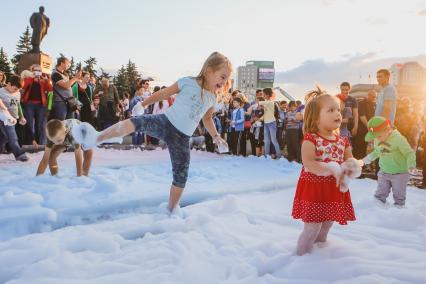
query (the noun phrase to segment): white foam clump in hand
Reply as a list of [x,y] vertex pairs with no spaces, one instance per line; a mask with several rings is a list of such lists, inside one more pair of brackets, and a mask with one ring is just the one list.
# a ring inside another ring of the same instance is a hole
[[341,181],[340,187],[340,191],[343,192],[347,192],[349,189],[349,184],[351,179],[354,179],[360,176],[362,172],[363,161],[361,160],[357,160],[353,158],[349,158],[343,163],[342,163],[341,167],[344,173],[344,175]]
[[12,126],[16,124],[17,120],[10,115],[11,114],[5,111],[1,110],[0,111],[0,120],[4,122],[4,124],[8,126]]
[[321,163],[325,169],[325,171],[321,174],[317,174],[320,176],[326,176],[333,175],[336,179],[340,177],[343,172],[342,168],[341,167],[338,163],[333,161],[334,162],[327,162],[329,163],[321,162]]
[[218,150],[220,154],[229,152],[229,148],[227,143],[225,142],[220,142],[222,143],[218,143]]
[[[73,137],[78,143],[82,145],[84,149],[90,149],[94,148],[99,144],[100,144],[97,139],[100,134],[91,124],[84,122],[74,126],[71,131]],[[113,138],[103,141],[101,142],[103,143],[122,143],[122,137],[115,137],[117,138]]]
[[352,179],[356,178],[360,176],[362,172],[363,161],[359,160],[357,160],[354,158],[348,158],[341,166],[343,170],[348,177]]

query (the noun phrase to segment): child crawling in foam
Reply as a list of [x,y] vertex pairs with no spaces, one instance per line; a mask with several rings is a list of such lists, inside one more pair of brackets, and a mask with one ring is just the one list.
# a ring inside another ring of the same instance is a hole
[[36,173],[37,176],[43,174],[48,166],[52,175],[58,175],[59,167],[57,161],[58,156],[72,146],[75,150],[74,153],[75,157],[77,176],[81,176],[84,175],[88,177],[93,155],[93,149],[83,150],[78,142],[74,138],[72,134],[72,128],[80,124],[80,121],[76,119],[69,119],[62,121],[55,119],[48,121],[46,128],[47,140],[45,151],[42,160],[41,160]]

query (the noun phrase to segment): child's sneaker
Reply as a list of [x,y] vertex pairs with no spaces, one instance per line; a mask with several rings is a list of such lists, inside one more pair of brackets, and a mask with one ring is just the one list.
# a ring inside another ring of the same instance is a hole
[[388,207],[386,202],[384,202],[381,200],[375,197],[374,196],[374,201],[376,205],[382,208],[386,208]]
[[29,158],[27,157],[25,153],[23,154],[22,154],[15,159],[18,161],[25,162],[29,160]]

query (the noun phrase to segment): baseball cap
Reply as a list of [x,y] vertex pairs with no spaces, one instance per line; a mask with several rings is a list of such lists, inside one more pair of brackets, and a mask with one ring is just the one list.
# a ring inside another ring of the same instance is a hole
[[374,139],[385,130],[386,130],[387,126],[391,125],[389,120],[383,117],[379,116],[376,116],[371,118],[368,122],[367,127],[368,125],[368,132],[365,137],[365,141],[368,142],[372,141]]

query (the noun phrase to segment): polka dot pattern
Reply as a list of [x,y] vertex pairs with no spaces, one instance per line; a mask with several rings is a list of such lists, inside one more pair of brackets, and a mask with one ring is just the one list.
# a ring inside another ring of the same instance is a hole
[[356,219],[352,203],[334,202],[312,202],[301,200],[295,200],[293,204],[293,208],[292,215],[294,219],[300,219],[304,222],[308,222],[319,223],[327,221],[335,221],[342,225],[346,225],[348,221],[353,221]]
[[[292,216],[296,219],[301,219],[305,222],[314,222],[335,221],[343,225],[347,224],[347,221],[351,221],[355,220],[355,215],[349,192],[342,193],[336,185],[336,179],[332,176],[318,176],[312,173],[306,172],[303,167],[301,173],[298,183],[293,204]],[[346,148],[350,146],[349,141],[337,135],[335,140],[330,140],[322,137],[317,134],[310,133],[305,135],[304,140],[312,142],[316,147],[316,154],[318,161],[327,162],[335,161],[341,164],[344,160],[344,153]]]

